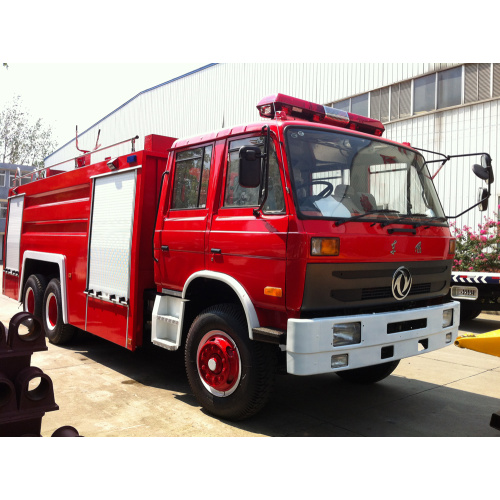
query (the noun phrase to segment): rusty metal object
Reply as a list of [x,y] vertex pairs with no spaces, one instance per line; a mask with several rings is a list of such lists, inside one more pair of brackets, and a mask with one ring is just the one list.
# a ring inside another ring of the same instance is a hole
[[[10,319],[8,330],[0,321],[0,437],[41,437],[41,421],[46,412],[60,409],[55,401],[53,384],[51,378],[40,369],[30,365],[33,352],[47,350],[45,335],[40,321],[28,312],[19,312]],[[64,437],[69,436],[78,436],[78,432],[73,427],[65,426],[55,431],[53,435]]]
[[70,426],[63,426],[58,429],[53,433],[51,437],[81,437],[78,432],[74,427]]

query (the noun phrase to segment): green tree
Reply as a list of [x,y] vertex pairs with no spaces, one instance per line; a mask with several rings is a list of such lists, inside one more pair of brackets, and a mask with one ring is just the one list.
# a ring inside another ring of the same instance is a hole
[[19,96],[18,96],[0,112],[0,162],[14,164],[35,166],[39,169],[44,167],[44,158],[54,151],[56,144],[52,137],[52,132],[51,128],[44,125],[41,118],[34,120],[23,106],[22,102]]

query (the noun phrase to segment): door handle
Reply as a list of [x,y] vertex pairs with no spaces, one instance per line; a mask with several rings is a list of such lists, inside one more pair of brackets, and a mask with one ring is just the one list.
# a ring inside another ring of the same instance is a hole
[[212,248],[211,251],[211,253],[217,254],[221,254],[222,253],[221,249]]
[[167,251],[169,250],[169,246],[165,245],[162,245],[161,248],[162,251]]

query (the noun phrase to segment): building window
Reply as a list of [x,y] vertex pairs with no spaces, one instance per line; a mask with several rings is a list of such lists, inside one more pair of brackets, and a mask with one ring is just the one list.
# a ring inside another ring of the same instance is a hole
[[396,120],[399,118],[399,84],[397,84],[390,87],[390,117],[391,121]]
[[332,103],[333,107],[379,120],[384,123],[463,104],[483,101],[492,98],[500,97],[500,64],[494,63],[469,63],[461,65],[371,91],[369,93]]
[[4,219],[6,218],[7,208],[7,202],[0,202],[0,219]]
[[380,121],[383,122],[388,122],[389,120],[389,87],[385,87],[380,90]]
[[334,103],[333,107],[337,109],[349,112],[350,110],[350,99],[346,99],[348,100],[345,100]]
[[362,95],[351,98],[351,111],[352,113],[364,116],[368,116],[368,93]]
[[376,119],[380,120],[380,115],[381,93],[381,89],[372,92],[370,92],[370,117]]
[[369,92],[364,94],[347,99],[330,104],[334,108],[345,111],[364,116],[369,116]]
[[500,64],[496,63],[493,63],[493,89],[492,96],[495,97],[500,97]]
[[462,104],[461,103],[462,77],[462,67],[458,67],[449,70],[437,73],[438,86],[437,87],[437,108],[440,109]]
[[482,63],[478,64],[466,64],[464,70],[464,103],[468,103],[485,100],[490,98],[491,74],[491,64],[487,63]]
[[0,187],[5,187],[6,173],[5,171],[0,171]]
[[400,91],[399,114],[399,118],[405,118],[411,116],[411,94],[412,84],[411,79],[410,81],[402,82],[400,85]]
[[414,114],[431,111],[435,109],[435,96],[436,74],[425,76],[414,80]]

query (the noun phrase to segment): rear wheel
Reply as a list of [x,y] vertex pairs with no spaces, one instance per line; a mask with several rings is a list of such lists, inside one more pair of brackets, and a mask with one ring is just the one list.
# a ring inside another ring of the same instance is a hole
[[389,376],[397,367],[400,361],[394,361],[376,365],[355,369],[347,370],[336,372],[337,375],[348,382],[359,384],[370,384],[375,383]]
[[186,371],[191,388],[199,403],[211,414],[229,420],[242,420],[255,414],[265,405],[272,391],[276,369],[276,358],[274,346],[256,342],[249,339],[247,325],[243,312],[230,303],[212,307],[204,311],[194,320],[187,337],[185,355]]
[[47,279],[42,274],[38,274],[34,275],[30,275],[26,282],[23,292],[23,310],[30,313],[38,319],[41,320],[42,316],[43,303],[44,293],[47,286]]
[[57,345],[62,345],[70,342],[72,339],[76,330],[72,325],[64,324],[62,310],[62,299],[60,281],[54,277],[49,283],[45,291],[43,302],[42,315],[42,321],[46,335],[50,342]]

